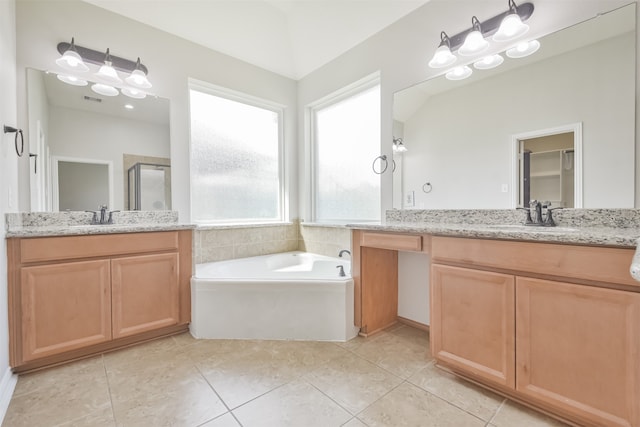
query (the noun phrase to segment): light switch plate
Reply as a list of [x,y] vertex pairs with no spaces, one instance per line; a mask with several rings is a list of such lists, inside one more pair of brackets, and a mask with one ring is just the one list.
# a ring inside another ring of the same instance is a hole
[[415,205],[415,193],[414,191],[410,191],[405,194],[404,207],[414,207]]

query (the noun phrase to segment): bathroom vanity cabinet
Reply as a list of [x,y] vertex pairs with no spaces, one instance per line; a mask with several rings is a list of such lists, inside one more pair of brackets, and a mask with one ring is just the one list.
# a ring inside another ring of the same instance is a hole
[[190,281],[192,266],[192,230],[137,233],[25,238],[8,238],[10,349],[11,365],[15,371],[23,371],[76,358],[187,329],[190,318]]
[[[511,398],[581,426],[640,426],[640,283],[630,278],[629,269],[634,249],[524,241],[403,234],[383,233],[389,241],[405,236],[420,237],[423,244],[420,250],[431,255],[430,304],[430,338],[431,352],[439,365],[461,376]],[[397,272],[397,260],[384,251],[404,250],[387,245],[387,249],[369,248],[366,244],[368,231],[353,230],[354,251],[361,270],[354,269],[356,284],[360,289],[360,324],[366,328],[379,312],[389,311],[395,300],[387,295],[397,295],[397,280],[387,280],[393,271]],[[381,297],[372,303],[365,297],[372,292]],[[388,316],[386,323],[394,321]]]

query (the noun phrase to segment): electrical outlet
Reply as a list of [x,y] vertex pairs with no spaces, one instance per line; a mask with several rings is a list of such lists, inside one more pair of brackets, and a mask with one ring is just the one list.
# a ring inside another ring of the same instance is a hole
[[404,206],[407,207],[414,207],[415,205],[415,193],[414,191],[410,191],[405,194],[405,201]]
[[501,192],[503,193],[507,193],[508,191],[508,184],[502,184],[501,187]]

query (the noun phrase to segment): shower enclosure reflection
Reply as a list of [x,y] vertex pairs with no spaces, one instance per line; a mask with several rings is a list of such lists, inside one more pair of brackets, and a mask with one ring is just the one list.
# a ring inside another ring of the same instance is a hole
[[154,164],[138,162],[128,170],[128,181],[129,209],[134,210],[171,210],[170,165]]

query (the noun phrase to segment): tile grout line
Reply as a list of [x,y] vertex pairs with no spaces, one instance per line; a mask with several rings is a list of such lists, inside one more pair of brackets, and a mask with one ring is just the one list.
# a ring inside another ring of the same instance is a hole
[[102,354],[101,357],[103,368],[105,374],[105,378],[107,383],[107,389],[109,396],[110,403],[112,415],[113,415],[114,426],[117,426],[117,422],[113,400],[110,383],[105,361],[104,354]]
[[[193,365],[200,375],[210,387],[214,393],[222,403],[227,410],[227,413],[230,413],[232,417],[233,417],[240,427],[243,427],[242,423],[239,421],[233,412],[224,400],[202,372],[198,366],[197,363],[193,363]],[[203,425],[226,414],[222,414],[217,417],[211,419],[200,425]],[[193,359],[190,360],[193,362]]]
[[507,398],[503,398],[503,400],[496,410],[493,415],[486,424],[485,427],[486,427],[490,426],[493,421],[497,416],[500,411],[504,406],[508,400]]

